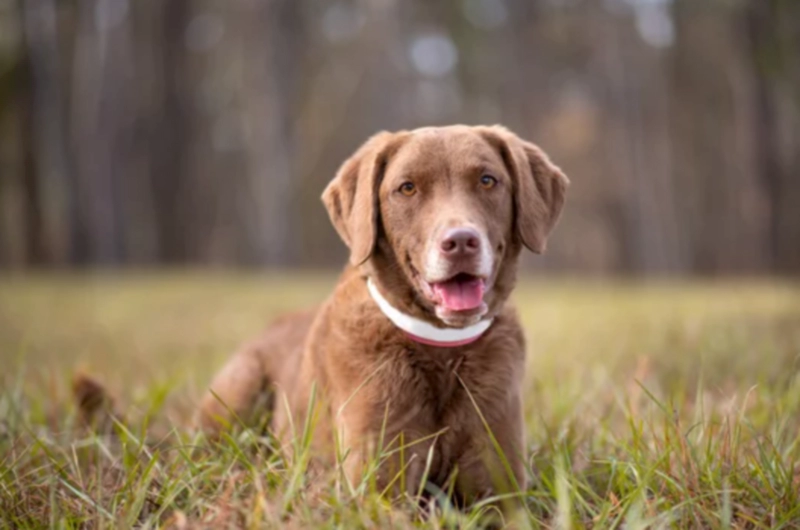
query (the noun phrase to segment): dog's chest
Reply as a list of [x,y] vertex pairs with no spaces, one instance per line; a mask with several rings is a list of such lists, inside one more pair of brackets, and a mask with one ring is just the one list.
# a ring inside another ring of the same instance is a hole
[[405,381],[397,381],[411,391],[404,393],[414,403],[412,407],[428,418],[426,422],[437,428],[457,428],[475,407],[473,400],[482,398],[483,379],[491,376],[492,367],[485,365],[478,352],[460,348],[454,350],[411,346],[404,349],[402,360],[406,367],[396,372],[405,376]]
[[461,354],[431,355],[430,352],[413,347],[405,349],[404,360],[408,366],[406,373],[417,394],[422,400],[422,405],[433,414],[435,420],[441,421],[445,412],[463,399],[463,388],[461,376],[458,371],[463,371],[467,356]]

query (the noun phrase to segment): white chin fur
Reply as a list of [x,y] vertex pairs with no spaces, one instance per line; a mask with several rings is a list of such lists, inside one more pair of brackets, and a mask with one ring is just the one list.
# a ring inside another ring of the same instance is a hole
[[[477,339],[492,325],[492,319],[481,321],[480,317],[476,316],[474,322],[470,316],[469,321],[462,319],[458,321],[457,329],[442,329],[435,327],[429,323],[406,314],[392,306],[383,296],[370,277],[367,281],[368,291],[382,312],[399,328],[415,337],[435,342],[443,343]],[[486,313],[483,307],[481,312]]]
[[439,306],[435,306],[435,313],[438,319],[449,326],[460,327],[471,326],[481,321],[488,311],[488,306],[483,302],[479,311],[468,316],[449,311]]

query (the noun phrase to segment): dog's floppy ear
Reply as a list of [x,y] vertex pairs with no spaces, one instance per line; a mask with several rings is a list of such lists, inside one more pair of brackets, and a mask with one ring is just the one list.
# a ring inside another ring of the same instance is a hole
[[479,130],[487,140],[499,150],[504,162],[511,174],[514,182],[515,228],[524,245],[532,251],[540,254],[545,251],[548,236],[555,226],[559,218],[565,202],[569,179],[549,158],[538,146],[523,140],[502,126],[483,127]]
[[322,199],[333,225],[341,238],[350,249],[350,262],[354,265],[360,265],[369,258],[376,244],[379,212],[378,203],[378,191],[389,154],[396,142],[398,134],[382,132],[372,137],[347,160],[343,164],[336,175],[323,192]]

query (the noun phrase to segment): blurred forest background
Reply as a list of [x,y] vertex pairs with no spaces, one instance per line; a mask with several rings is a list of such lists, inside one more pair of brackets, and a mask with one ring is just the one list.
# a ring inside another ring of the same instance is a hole
[[575,272],[653,274],[800,273],[800,1],[794,0],[61,0],[0,0],[0,267],[10,269],[51,267],[192,265],[306,267],[340,266],[346,257],[318,198],[340,163],[373,132],[455,122],[504,124],[543,147],[573,180],[567,209],[546,257],[528,265]]

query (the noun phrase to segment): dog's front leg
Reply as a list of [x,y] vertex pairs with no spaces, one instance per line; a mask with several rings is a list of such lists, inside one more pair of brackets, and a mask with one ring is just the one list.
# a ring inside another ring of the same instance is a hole
[[466,503],[472,503],[480,499],[495,495],[506,495],[508,500],[497,502],[506,512],[509,508],[520,506],[527,484],[527,479],[524,466],[524,437],[521,398],[518,394],[511,397],[509,407],[493,421],[489,422],[490,436],[484,425],[480,425],[481,431],[468,451],[457,462],[456,493]]
[[[339,435],[341,454],[345,457],[342,465],[344,473],[351,486],[356,487],[364,485],[391,498],[395,498],[406,495],[410,498],[418,494],[423,488],[422,482],[427,469],[438,466],[438,454],[430,452],[434,437],[423,437],[413,432],[407,432],[394,428],[386,428],[385,424],[375,425],[371,428],[358,425],[349,425],[345,422],[340,422]],[[430,456],[435,459],[431,462],[427,462]]]

